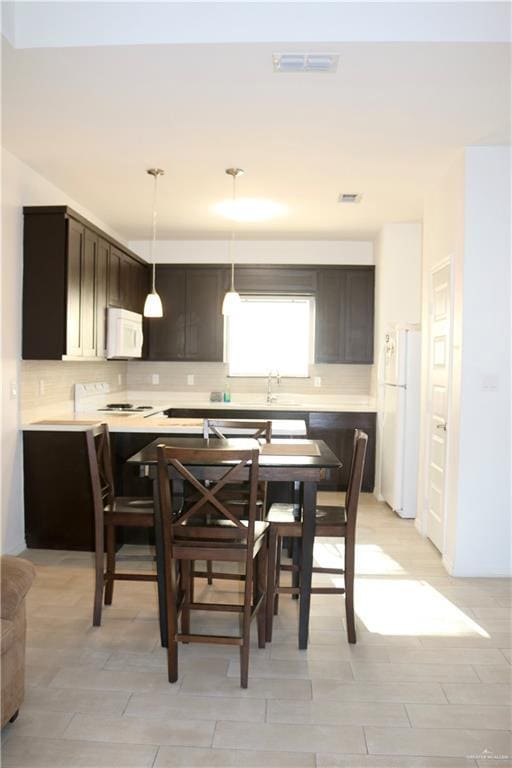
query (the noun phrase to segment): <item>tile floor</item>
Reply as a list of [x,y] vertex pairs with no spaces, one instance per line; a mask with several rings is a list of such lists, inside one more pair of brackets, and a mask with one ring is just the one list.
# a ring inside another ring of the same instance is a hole
[[[30,550],[24,554],[37,565],[38,576],[28,598],[27,690],[25,703],[17,721],[3,730],[3,768],[173,768],[198,767],[389,768],[504,768],[512,765],[510,736],[511,670],[510,582],[503,579],[455,579],[446,574],[436,550],[418,535],[411,521],[401,520],[370,496],[363,496],[358,529],[356,603],[359,643],[349,647],[345,638],[343,597],[313,596],[310,647],[306,653],[296,647],[297,603],[285,597],[275,624],[274,642],[264,650],[252,649],[249,690],[239,688],[238,649],[227,646],[180,646],[180,677],[177,685],[166,682],[166,657],[159,645],[155,585],[144,583],[116,583],[113,607],[105,610],[102,628],[91,627],[93,571],[90,554]],[[338,564],[341,546],[326,539],[317,543],[315,556],[319,565]],[[216,599],[235,600],[237,585],[226,581],[213,587]],[[234,617],[210,614],[203,625],[228,631]],[[336,503],[336,494],[325,494],[324,503]],[[140,548],[124,547],[124,554],[141,553]],[[139,558],[130,567],[148,568]]]

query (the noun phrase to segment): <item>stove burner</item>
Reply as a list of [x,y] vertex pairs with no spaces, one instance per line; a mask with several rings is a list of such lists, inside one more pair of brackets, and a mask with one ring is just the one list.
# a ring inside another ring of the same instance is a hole
[[148,410],[152,410],[153,406],[146,405],[134,406],[133,404],[125,403],[111,403],[102,408],[97,409],[100,411],[121,412],[134,412]]
[[127,403],[112,403],[106,405],[106,409],[121,409],[126,410],[134,408],[133,404]]

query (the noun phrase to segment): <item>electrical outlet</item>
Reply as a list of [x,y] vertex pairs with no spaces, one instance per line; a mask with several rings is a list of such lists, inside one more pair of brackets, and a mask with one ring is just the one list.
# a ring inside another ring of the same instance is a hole
[[117,382],[120,387],[122,384],[122,378],[123,378],[121,373],[118,373],[117,378]]
[[44,379],[39,379],[39,384],[38,388],[39,392],[39,396],[43,396],[45,393],[45,383]]
[[321,387],[322,383],[322,380],[320,376],[315,376],[314,379],[314,387]]
[[187,385],[192,386],[195,384],[195,378],[194,374],[188,374],[187,377]]
[[154,385],[158,385],[160,381],[160,378],[158,373],[153,373],[152,376],[152,384]]

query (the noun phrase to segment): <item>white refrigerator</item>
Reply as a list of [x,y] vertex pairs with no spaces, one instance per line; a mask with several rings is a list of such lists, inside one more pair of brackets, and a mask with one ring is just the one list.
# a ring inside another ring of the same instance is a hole
[[412,518],[416,517],[419,448],[420,396],[420,331],[411,329],[398,328],[385,334],[382,384],[384,389],[381,430],[381,494],[390,507],[402,518]]

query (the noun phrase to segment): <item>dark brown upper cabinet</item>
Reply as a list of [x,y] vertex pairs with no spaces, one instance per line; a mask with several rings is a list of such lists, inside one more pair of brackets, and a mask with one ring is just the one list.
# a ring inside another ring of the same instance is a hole
[[[235,287],[242,294],[313,295],[316,300],[315,363],[373,363],[374,283],[374,268],[365,266],[303,267],[243,265],[235,268]],[[226,265],[198,266],[182,265],[157,265],[156,286],[164,305],[164,318],[148,320],[148,358],[154,360],[223,361],[223,318],[221,312],[223,297],[229,285],[229,269]]]
[[316,298],[315,363],[339,363],[366,364],[373,363],[374,286],[374,267],[326,267],[318,269],[318,280]]
[[229,272],[226,267],[197,267],[165,265],[159,265],[156,270],[156,288],[162,299],[164,318],[156,318],[148,320],[149,332],[148,359],[155,360],[223,362],[223,327],[222,304],[225,292],[228,288]]
[[[106,335],[106,311],[109,304],[141,312],[149,283],[149,267],[134,254],[122,250],[122,246],[75,212],[65,206],[24,207],[23,335],[23,359],[101,359],[105,357]],[[114,252],[125,265],[125,278],[120,268],[116,273]]]

